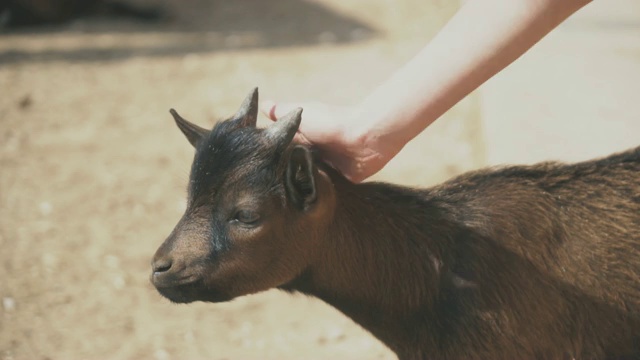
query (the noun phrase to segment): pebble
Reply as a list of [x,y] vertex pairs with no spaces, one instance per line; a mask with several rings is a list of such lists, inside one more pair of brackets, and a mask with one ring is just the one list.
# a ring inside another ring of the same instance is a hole
[[194,333],[191,331],[186,331],[184,335],[184,340],[188,343],[194,343],[195,339]]
[[49,271],[53,270],[57,265],[58,263],[58,259],[56,255],[51,253],[44,253],[42,256],[42,263],[46,270]]
[[51,213],[53,209],[51,203],[46,201],[42,201],[38,206],[39,210],[41,214],[46,216],[50,214],[52,214]]
[[326,339],[330,341],[336,341],[344,339],[346,336],[342,328],[336,327],[329,329],[326,334]]
[[168,360],[170,359],[170,355],[166,350],[162,349],[157,349],[154,353],[154,358],[157,360]]
[[105,265],[111,269],[118,269],[119,267],[119,259],[117,256],[111,255],[106,255],[104,258]]
[[2,301],[3,307],[5,311],[9,312],[14,310],[16,304],[14,299],[10,297],[4,297]]
[[119,290],[123,289],[125,287],[126,283],[123,277],[121,276],[115,276],[112,281],[115,288]]

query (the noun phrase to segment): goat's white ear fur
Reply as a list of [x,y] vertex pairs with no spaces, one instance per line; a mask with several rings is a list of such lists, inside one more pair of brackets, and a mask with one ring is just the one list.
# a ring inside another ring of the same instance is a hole
[[306,147],[297,145],[293,148],[290,154],[286,170],[285,179],[285,187],[289,198],[295,206],[302,210],[306,210],[315,203],[317,196],[316,186],[314,174],[314,168],[312,156],[310,152]]
[[179,128],[183,133],[191,144],[196,148],[203,138],[208,137],[210,131],[200,127],[188,121],[180,116],[174,109],[170,109],[170,112]]
[[258,101],[259,97],[258,92],[258,88],[256,87],[250,92],[241,105],[239,109],[236,113],[232,118],[233,120],[238,122],[239,127],[256,127],[257,118],[258,114]]

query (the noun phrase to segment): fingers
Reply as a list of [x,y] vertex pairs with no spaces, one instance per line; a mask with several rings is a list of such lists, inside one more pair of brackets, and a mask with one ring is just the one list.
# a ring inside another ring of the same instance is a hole
[[302,144],[310,146],[312,146],[312,142],[307,139],[302,133],[299,132],[295,134],[293,141],[295,143]]
[[289,103],[284,103],[276,104],[274,101],[267,100],[260,103],[260,108],[261,112],[271,120],[275,121],[279,118],[285,115],[289,112],[297,108],[301,107],[301,104]]
[[305,144],[314,147],[319,153],[320,157],[332,167],[343,174],[346,178],[355,183],[359,183],[375,172],[370,171],[371,164],[361,159],[357,159],[348,148],[336,141],[335,134],[345,130],[341,127],[337,126],[335,122],[325,120],[347,118],[349,113],[348,108],[328,107],[322,104],[314,103],[278,103],[268,100],[260,102],[260,111],[271,120],[275,121],[295,109],[301,107],[305,109],[305,113],[310,121],[303,121],[300,130],[295,136],[293,142],[301,144]]
[[319,149],[320,156],[324,162],[328,164],[339,172],[349,180],[354,183],[360,183],[368,177],[363,172],[363,168],[365,165],[353,158],[343,154]]
[[261,103],[259,107],[261,112],[271,120],[274,121],[278,119],[275,115],[275,110],[276,106],[275,102],[268,100],[260,102]]

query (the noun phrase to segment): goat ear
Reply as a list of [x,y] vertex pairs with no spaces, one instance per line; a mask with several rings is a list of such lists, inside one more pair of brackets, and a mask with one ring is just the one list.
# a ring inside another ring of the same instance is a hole
[[232,118],[233,121],[237,122],[238,127],[256,127],[257,118],[258,112],[258,88],[256,87],[249,94],[245,99],[237,112]]
[[209,135],[210,131],[202,128],[186,120],[179,115],[174,109],[170,109],[170,112],[179,128],[187,138],[190,143],[195,147],[201,142],[201,140]]
[[317,196],[314,174],[314,167],[312,157],[310,151],[305,147],[297,145],[293,148],[290,156],[286,170],[285,181],[286,192],[291,200],[299,209],[304,210],[308,209],[316,200]]

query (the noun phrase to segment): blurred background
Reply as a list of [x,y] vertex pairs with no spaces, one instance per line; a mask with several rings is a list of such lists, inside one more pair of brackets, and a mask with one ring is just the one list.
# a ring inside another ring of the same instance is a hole
[[[181,0],[76,1],[72,0],[15,0],[0,2],[0,312],[0,359],[170,359],[395,358],[385,347],[338,312],[316,300],[272,291],[220,304],[173,305],[157,294],[148,281],[150,258],[183,213],[192,148],[176,128],[167,110],[172,107],[189,119],[205,127],[232,114],[250,89],[259,85],[262,99],[315,100],[338,104],[354,104],[423,47],[455,12],[460,3],[448,0]],[[524,56],[450,111],[414,141],[376,178],[402,184],[428,186],[470,169],[502,163],[526,163],[554,159],[574,161],[607,154],[640,144],[640,3],[635,0],[607,0],[588,5]]]

